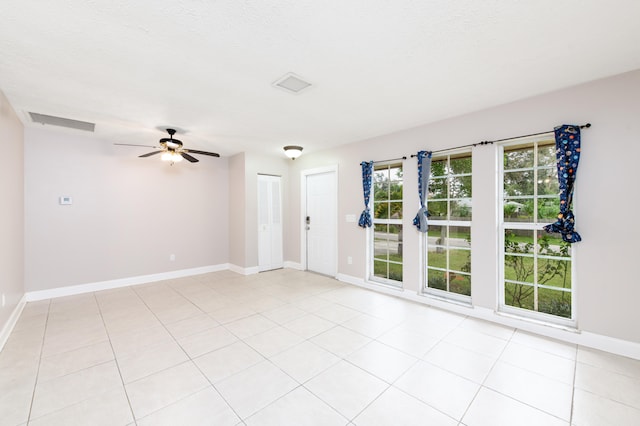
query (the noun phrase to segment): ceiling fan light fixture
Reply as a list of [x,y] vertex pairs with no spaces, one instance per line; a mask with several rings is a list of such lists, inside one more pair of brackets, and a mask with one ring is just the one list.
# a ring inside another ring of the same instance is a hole
[[164,152],[161,156],[161,161],[166,161],[174,163],[175,162],[179,162],[183,160],[183,158],[179,153],[175,152],[167,151],[168,152]]
[[294,160],[300,156],[302,152],[303,148],[301,146],[289,145],[290,146],[286,146],[283,148],[286,156],[291,159]]

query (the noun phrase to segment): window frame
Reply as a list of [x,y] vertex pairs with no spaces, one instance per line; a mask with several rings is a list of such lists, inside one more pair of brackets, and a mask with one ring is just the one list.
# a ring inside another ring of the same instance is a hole
[[[443,246],[447,252],[446,264],[446,268],[429,267],[429,252],[428,231],[421,236],[422,292],[423,294],[445,300],[461,303],[468,305],[472,305],[472,294],[468,295],[457,293],[450,291],[450,282],[447,278],[447,290],[445,290],[429,287],[428,283],[429,275],[429,269],[446,273],[444,274],[458,273],[469,277],[470,287],[470,294],[471,292],[473,272],[453,271],[450,267],[450,255],[449,236],[451,227],[465,227],[469,229],[469,236],[471,234],[473,219],[473,213],[468,220],[451,220],[451,208],[452,202],[463,200],[470,200],[473,206],[473,183],[471,183],[471,197],[451,197],[451,187],[450,182],[452,177],[470,177],[472,182],[473,174],[473,170],[469,173],[449,174],[435,177],[438,179],[447,179],[447,193],[445,198],[439,198],[433,199],[427,196],[427,209],[429,210],[428,203],[432,200],[443,201],[447,202],[447,215],[445,220],[429,217],[428,222],[429,227],[434,226],[441,226],[446,229],[447,239],[447,243]],[[451,159],[469,157],[473,168],[473,153],[471,149],[459,149],[438,152],[432,159],[432,163],[444,159],[447,161],[447,168],[450,170]],[[467,251],[473,256],[471,243],[468,248],[460,248],[460,250]],[[430,176],[429,185],[432,179]]]
[[[380,260],[375,258],[375,241],[376,243],[375,233],[376,225],[396,225],[401,227],[401,233],[404,233],[403,218],[394,219],[390,218],[383,219],[375,218],[376,199],[375,198],[375,175],[376,171],[385,169],[389,171],[394,168],[400,168],[403,174],[400,181],[402,185],[402,197],[396,200],[389,197],[386,200],[387,203],[401,203],[402,207],[400,211],[404,209],[404,163],[392,160],[389,161],[374,163],[372,175],[371,193],[370,197],[372,225],[368,230],[368,252],[367,281],[378,284],[389,286],[396,289],[403,288],[404,282],[404,270],[402,275],[403,279],[400,281],[388,278],[380,277],[375,275],[375,262]],[[401,262],[391,261],[387,258],[386,263],[400,265],[402,270],[404,267],[404,254]],[[390,178],[389,182],[393,182]]]
[[[538,259],[557,259],[557,257],[545,255],[538,253],[538,241],[535,235],[539,232],[545,233],[543,227],[553,222],[550,221],[541,222],[538,216],[538,199],[558,199],[558,194],[538,196],[538,175],[540,170],[549,170],[550,166],[538,166],[539,152],[539,147],[551,145],[555,147],[552,131],[548,134],[514,139],[500,143],[497,147],[497,169],[498,181],[497,189],[498,193],[497,202],[498,242],[498,290],[497,311],[509,315],[538,322],[574,329],[577,325],[577,297],[576,258],[574,245],[570,245],[568,256],[563,258],[571,262],[571,284],[569,292],[571,293],[571,314],[570,318],[530,309],[507,305],[505,301],[506,289],[506,282],[520,283],[519,281],[506,279],[505,255],[514,255],[506,252],[505,241],[505,232],[510,229],[515,230],[529,230],[535,238],[532,256],[524,256],[533,258],[533,270],[538,272]],[[533,167],[524,168],[506,169],[509,172],[533,170],[533,195],[519,196],[505,196],[504,183],[505,168],[504,161],[505,148],[519,147],[531,147],[533,152]],[[505,200],[533,199],[533,211],[530,222],[505,222],[504,207]],[[534,306],[537,310],[538,289],[550,287],[555,291],[566,291],[536,283],[534,277],[534,283],[523,283],[534,287]],[[554,162],[554,170],[556,166]]]

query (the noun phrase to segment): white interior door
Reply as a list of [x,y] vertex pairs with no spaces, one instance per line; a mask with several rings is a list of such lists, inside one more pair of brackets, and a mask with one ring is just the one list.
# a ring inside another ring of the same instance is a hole
[[325,172],[306,175],[306,206],[305,219],[307,259],[307,270],[335,277],[337,273],[337,208],[336,171]]
[[283,248],[282,225],[281,190],[281,178],[278,176],[258,175],[258,255],[259,271],[263,271],[275,269],[283,267]]

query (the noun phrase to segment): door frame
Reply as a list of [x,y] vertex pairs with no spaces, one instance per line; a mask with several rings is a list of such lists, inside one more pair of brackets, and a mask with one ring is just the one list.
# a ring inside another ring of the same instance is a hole
[[307,189],[306,180],[308,176],[317,174],[334,173],[334,191],[336,211],[336,224],[334,232],[334,237],[335,245],[334,250],[336,271],[334,272],[336,277],[338,273],[338,222],[339,212],[338,197],[338,164],[333,165],[303,170],[301,172],[301,188],[300,221],[300,231],[301,239],[300,252],[301,266],[303,270],[308,270],[307,255],[306,213],[307,201]]
[[[262,173],[258,173],[256,181],[256,189],[258,201],[260,196],[259,184],[262,177],[274,178],[278,179],[279,200],[280,224],[280,257],[282,258],[282,262],[277,268],[272,268],[273,264],[271,262],[269,269],[262,269],[262,265],[260,263],[260,236],[258,235],[258,271],[261,272],[282,268],[284,267],[284,231],[283,208],[283,199],[282,176],[280,175]],[[260,233],[260,214],[258,211],[257,220],[257,226],[258,234]],[[271,226],[273,221],[272,219],[270,224]],[[270,214],[270,218],[273,219],[273,218]]]

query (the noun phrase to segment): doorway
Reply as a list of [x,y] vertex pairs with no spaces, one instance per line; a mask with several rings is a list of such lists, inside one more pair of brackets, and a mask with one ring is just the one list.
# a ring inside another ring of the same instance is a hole
[[258,266],[260,272],[270,270],[281,268],[283,267],[283,241],[282,218],[281,185],[281,176],[263,175],[259,174],[257,190],[258,194]]
[[306,270],[333,277],[337,276],[337,166],[326,168],[309,170],[302,173],[302,195],[303,209],[302,254],[303,266],[306,262]]

